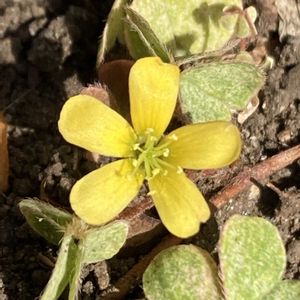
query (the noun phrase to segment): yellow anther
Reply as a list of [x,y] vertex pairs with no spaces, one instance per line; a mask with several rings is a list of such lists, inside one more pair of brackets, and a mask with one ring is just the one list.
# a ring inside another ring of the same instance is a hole
[[139,166],[138,165],[138,160],[134,159],[132,161],[132,165],[135,167]]
[[163,156],[166,157],[168,157],[170,152],[170,151],[167,147],[163,152]]
[[154,132],[154,129],[152,128],[148,128],[145,130],[145,134],[150,134]]
[[177,166],[177,174],[179,174],[183,173],[183,169],[179,166]]
[[178,136],[177,138],[176,134],[173,133],[173,134],[168,137],[170,139],[174,141],[177,141],[178,140]]
[[[170,156],[170,150],[168,147],[169,144],[178,139],[176,135],[172,134],[165,140],[159,144],[159,138],[158,138],[152,134],[154,132],[153,128],[147,128],[144,132],[144,134],[138,136],[138,140],[136,142],[133,146],[135,153],[135,157],[132,162],[132,163],[135,168],[135,172],[139,169],[143,170],[145,174],[145,179],[150,180],[154,178],[157,174],[167,175],[168,173],[167,169],[171,168],[176,170],[177,167],[167,162],[165,159]],[[182,169],[178,169],[178,173],[182,173]]]
[[156,168],[152,170],[152,173],[153,177],[160,173],[161,170],[157,168]]

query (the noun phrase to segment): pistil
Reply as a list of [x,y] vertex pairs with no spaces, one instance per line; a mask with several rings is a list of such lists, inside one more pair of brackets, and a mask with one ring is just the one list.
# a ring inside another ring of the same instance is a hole
[[167,140],[163,143],[159,144],[159,141],[153,134],[154,129],[150,128],[146,130],[144,135],[139,136],[136,144],[134,144],[133,149],[135,152],[135,157],[132,162],[134,167],[134,173],[136,173],[138,169],[142,169],[145,173],[145,176],[147,180],[151,179],[159,174],[166,175],[168,172],[168,168],[176,169],[179,170],[178,167],[171,164],[164,159],[170,155],[170,149],[168,148],[171,143],[177,140],[177,137],[174,135],[169,136]]

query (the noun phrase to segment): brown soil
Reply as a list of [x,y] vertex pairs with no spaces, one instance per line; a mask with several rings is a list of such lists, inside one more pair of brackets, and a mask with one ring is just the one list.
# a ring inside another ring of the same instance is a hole
[[[57,131],[58,115],[65,100],[70,96],[76,94],[85,86],[95,80],[95,64],[98,39],[103,29],[103,25],[113,1],[75,0],[64,1],[54,0],[2,0],[0,4],[0,109],[4,110],[9,125],[10,187],[7,193],[0,196],[0,299],[33,299],[39,296],[49,277],[57,249],[52,247],[30,230],[18,208],[18,202],[25,197],[41,197],[40,187],[50,200],[60,206],[68,207],[68,195],[74,181],[95,168],[96,164],[87,160],[83,151],[65,142]],[[244,1],[255,4],[260,15],[257,24],[260,37],[266,39],[269,52],[275,61],[275,67],[267,74],[266,85],[260,93],[260,105],[256,112],[240,127],[245,141],[241,158],[233,167],[222,171],[223,176],[209,176],[200,172],[197,183],[208,199],[230,182],[237,173],[299,143],[300,113],[300,92],[298,84],[300,76],[300,48],[295,41],[278,41],[278,17],[272,1]],[[252,187],[230,201],[206,224],[202,226],[201,233],[190,241],[216,254],[216,244],[222,224],[233,214],[254,215],[265,217],[279,228],[287,250],[288,264],[285,278],[300,279],[300,165],[299,160],[279,171],[263,182],[254,182]],[[128,270],[157,240],[141,250],[131,249],[109,262],[109,270],[102,263],[84,269],[82,299],[96,299],[96,295],[107,287],[110,276],[112,283]],[[141,288],[137,287],[127,299],[143,298]],[[268,182],[279,189],[269,188]]]

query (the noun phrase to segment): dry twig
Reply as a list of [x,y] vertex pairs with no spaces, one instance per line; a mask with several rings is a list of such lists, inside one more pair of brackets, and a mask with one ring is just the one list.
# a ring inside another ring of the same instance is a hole
[[294,161],[300,158],[300,145],[299,145],[282,152],[258,164],[251,168],[246,169],[240,173],[234,178],[232,183],[226,186],[218,193],[210,199],[211,203],[215,205],[218,208],[222,207],[226,203],[231,199],[238,195],[241,192],[250,187],[252,183],[251,179],[255,179],[257,181],[262,181],[269,177],[272,174],[284,168],[289,165]]
[[5,192],[8,188],[9,164],[8,150],[7,139],[7,124],[2,113],[0,113],[0,191]]

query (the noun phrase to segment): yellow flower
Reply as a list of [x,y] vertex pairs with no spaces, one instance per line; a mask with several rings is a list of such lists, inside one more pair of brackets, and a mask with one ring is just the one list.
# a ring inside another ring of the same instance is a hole
[[239,131],[234,125],[228,122],[213,122],[188,125],[175,130],[165,136],[163,134],[169,123],[175,108],[178,93],[180,72],[177,66],[164,63],[157,57],[139,59],[133,66],[130,72],[129,79],[130,108],[133,127],[121,116],[100,101],[90,96],[82,95],[71,97],[63,106],[58,124],[60,132],[67,141],[90,151],[99,153],[103,155],[122,158],[92,172],[80,179],[73,187],[70,196],[70,204],[77,215],[89,224],[98,225],[108,222],[120,213],[138,193],[145,179],[148,181],[150,192],[162,222],[172,234],[185,238],[198,232],[200,223],[207,221],[210,215],[209,208],[202,195],[194,183],[187,178],[182,169],[209,169],[223,167],[237,159],[240,153],[241,143]]

